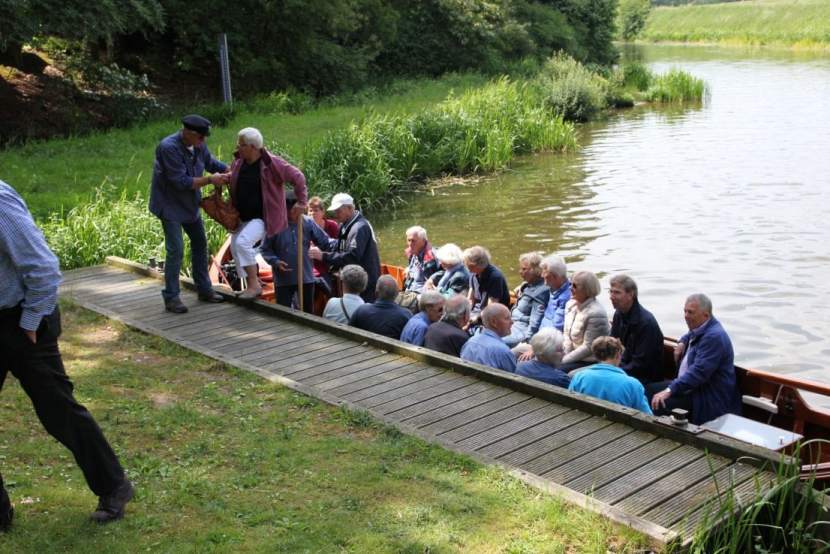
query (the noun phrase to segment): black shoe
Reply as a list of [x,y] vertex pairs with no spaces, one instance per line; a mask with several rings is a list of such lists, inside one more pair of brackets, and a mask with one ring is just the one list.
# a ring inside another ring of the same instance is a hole
[[177,297],[170,300],[165,301],[165,309],[170,312],[180,314],[188,312],[188,308],[183,304],[179,297]]
[[134,490],[129,480],[125,479],[123,483],[116,488],[114,492],[109,495],[100,497],[96,511],[91,514],[90,518],[97,523],[106,523],[117,520],[123,517],[126,504],[134,497]]
[[198,296],[199,300],[206,302],[213,303],[220,303],[225,301],[224,297],[214,291],[212,291],[205,293],[199,293]]

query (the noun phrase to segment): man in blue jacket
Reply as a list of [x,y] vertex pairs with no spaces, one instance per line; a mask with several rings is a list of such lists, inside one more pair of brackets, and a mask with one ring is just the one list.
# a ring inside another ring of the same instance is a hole
[[734,355],[731,342],[725,330],[712,314],[712,303],[705,294],[693,294],[686,299],[684,313],[689,332],[681,338],[675,350],[675,359],[680,362],[677,378],[671,381],[664,381],[650,385],[647,390],[652,394],[651,405],[655,415],[665,415],[675,408],[687,409],[690,413],[690,421],[695,424],[701,424],[727,413],[741,414],[741,403],[734,365]]
[[[149,210],[161,220],[165,238],[165,287],[162,292],[166,310],[175,313],[184,313],[188,310],[179,297],[180,292],[179,277],[184,249],[182,230],[189,236],[191,247],[192,275],[198,291],[199,300],[209,302],[221,302],[224,298],[214,291],[208,273],[207,240],[199,209],[200,188],[209,184],[217,185],[228,181],[223,173],[227,171],[227,166],[213,157],[205,144],[205,137],[210,134],[210,121],[198,115],[188,115],[182,119],[183,129],[163,139],[156,148],[149,204]],[[205,176],[205,170],[214,174]]]

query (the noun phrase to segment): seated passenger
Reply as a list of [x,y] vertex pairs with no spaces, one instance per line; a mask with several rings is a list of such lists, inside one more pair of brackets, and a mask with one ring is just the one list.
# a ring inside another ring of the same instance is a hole
[[470,309],[469,300],[463,294],[455,294],[447,299],[444,305],[443,316],[441,320],[430,325],[426,332],[424,342],[424,347],[446,354],[458,357],[464,344],[469,340],[470,336],[464,329],[469,321]]
[[405,253],[409,260],[404,283],[404,292],[410,292],[421,293],[427,280],[438,271],[438,261],[428,240],[426,229],[420,226],[414,226],[407,229],[406,234],[407,247]]
[[510,372],[514,372],[516,368],[516,358],[509,348],[500,338],[509,334],[512,323],[509,309],[504,305],[497,302],[484,308],[481,315],[484,328],[481,332],[473,336],[466,342],[461,351],[462,359]]
[[560,369],[567,372],[589,365],[597,361],[592,352],[591,347],[594,340],[602,336],[607,336],[610,331],[610,326],[606,311],[596,299],[601,290],[599,281],[594,273],[587,271],[581,271],[574,274],[571,283],[571,300],[567,302],[564,329],[564,354]]
[[496,302],[500,303],[506,307],[510,305],[510,292],[505,278],[500,269],[491,263],[491,257],[488,250],[480,246],[474,246],[464,251],[463,255],[464,263],[470,273],[470,289],[468,294],[471,304],[471,320],[476,323],[483,309],[491,303]]
[[281,306],[292,307],[298,287],[298,251],[297,234],[298,222],[302,221],[302,253],[303,311],[313,313],[315,282],[309,250],[313,241],[323,252],[332,250],[330,238],[314,222],[310,217],[303,215],[305,210],[299,211],[293,209],[296,199],[289,190],[285,200],[288,225],[281,231],[267,237],[263,242],[261,250],[262,257],[272,268],[276,301]]
[[466,294],[469,288],[470,275],[463,263],[463,254],[460,248],[451,242],[436,250],[436,256],[441,268],[426,281],[424,289],[429,290],[436,290],[447,298],[455,294]]
[[596,339],[592,344],[593,355],[601,362],[588,367],[574,375],[569,386],[569,390],[588,395],[642,411],[647,414],[653,414],[646,399],[643,385],[636,379],[627,375],[619,366],[623,350],[622,343],[615,337],[605,336]]
[[343,324],[348,324],[351,316],[359,306],[363,305],[364,302],[360,295],[365,289],[367,285],[368,276],[365,270],[361,266],[354,264],[350,264],[341,269],[340,274],[340,279],[343,290],[343,297],[333,297],[328,300],[323,313],[324,318]]
[[364,304],[358,307],[352,315],[349,322],[351,326],[398,340],[404,327],[412,315],[409,311],[397,305],[395,299],[398,293],[398,287],[396,279],[389,275],[383,275],[378,278],[375,293],[376,302],[369,304]]
[[565,316],[565,306],[571,298],[571,284],[567,277],[567,268],[565,263],[559,256],[549,255],[542,260],[540,266],[542,270],[542,277],[549,288],[549,300],[544,313],[540,328],[546,328],[551,327],[563,332]]
[[400,340],[404,342],[418,346],[423,346],[426,333],[430,325],[441,319],[443,312],[445,301],[444,297],[436,291],[426,291],[421,294],[418,303],[420,312],[409,319],[401,333]]
[[[321,229],[332,239],[337,239],[339,232],[339,224],[334,220],[325,218],[326,206],[322,199],[318,196],[313,196],[308,201],[308,214]],[[314,276],[323,281],[330,291],[332,287],[331,275],[327,264],[320,260],[313,260]]]
[[511,312],[512,324],[511,333],[502,339],[510,348],[528,340],[538,331],[550,295],[549,288],[541,277],[542,271],[540,265],[542,258],[538,253],[526,253],[519,256],[519,272],[524,282],[517,288],[517,301]]
[[660,380],[663,349],[663,334],[654,316],[639,304],[637,284],[631,277],[623,274],[613,276],[610,280],[609,296],[615,311],[611,327],[610,335],[620,339],[624,347],[620,366],[628,375],[636,378],[645,385]]
[[538,380],[556,386],[567,388],[570,382],[570,377],[556,366],[560,364],[563,353],[563,337],[561,332],[552,328],[547,328],[541,330],[530,339],[530,345],[532,349],[533,359],[519,362],[515,374]]
[[712,303],[705,294],[693,294],[686,299],[684,313],[689,332],[680,339],[675,350],[675,360],[680,363],[677,379],[650,384],[648,388],[651,397],[651,405],[656,415],[669,414],[673,408],[681,408],[690,412],[689,419],[693,424],[702,424],[727,413],[741,414],[741,398],[734,367],[734,354],[729,336],[712,314]]

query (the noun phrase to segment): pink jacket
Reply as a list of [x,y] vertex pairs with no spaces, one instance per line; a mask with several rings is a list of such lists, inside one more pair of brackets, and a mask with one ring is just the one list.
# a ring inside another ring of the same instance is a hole
[[[285,202],[285,194],[283,184],[288,182],[293,184],[298,204],[307,205],[307,192],[306,179],[301,171],[281,158],[272,154],[264,148],[261,151],[261,181],[263,201],[263,213],[267,236],[271,236],[287,228],[287,216]],[[241,166],[245,162],[237,155],[231,166],[230,192],[232,201],[236,204],[237,181]]]

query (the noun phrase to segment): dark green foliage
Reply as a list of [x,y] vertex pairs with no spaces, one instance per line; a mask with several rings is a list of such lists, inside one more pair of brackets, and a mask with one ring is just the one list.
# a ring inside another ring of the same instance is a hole
[[546,63],[537,80],[547,107],[567,120],[576,121],[587,121],[600,111],[605,108],[607,103],[608,83],[603,77],[587,68],[572,58],[561,54],[554,57]]

